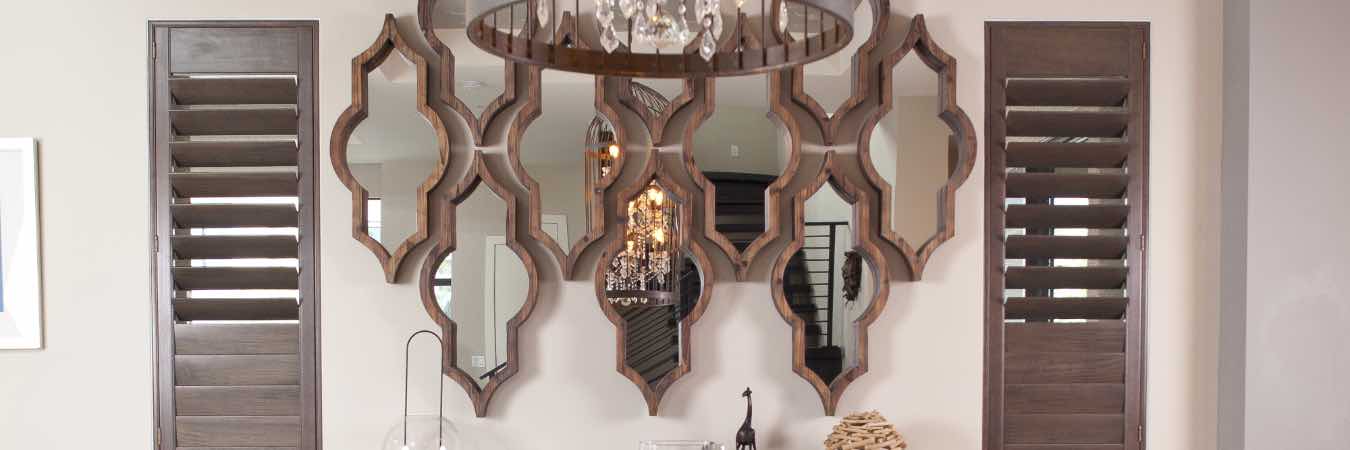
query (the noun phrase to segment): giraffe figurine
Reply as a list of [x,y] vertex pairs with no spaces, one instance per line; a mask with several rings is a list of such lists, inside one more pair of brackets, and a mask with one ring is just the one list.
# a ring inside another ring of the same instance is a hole
[[752,392],[748,387],[741,396],[747,400],[747,405],[746,416],[743,423],[737,432],[735,441],[736,445],[735,450],[756,450],[756,445],[755,430],[751,427],[752,417],[752,400],[751,398]]

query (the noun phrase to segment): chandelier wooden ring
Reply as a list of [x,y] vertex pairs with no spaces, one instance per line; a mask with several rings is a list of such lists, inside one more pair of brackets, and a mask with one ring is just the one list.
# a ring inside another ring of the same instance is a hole
[[[811,30],[804,20],[801,31],[807,36],[802,40],[758,47],[738,47],[731,52],[718,48],[706,59],[696,52],[678,51],[663,53],[634,52],[631,45],[621,45],[613,52],[605,51],[601,45],[576,45],[580,42],[591,38],[587,32],[579,33],[574,41],[535,38],[540,34],[550,36],[556,33],[517,32],[517,18],[524,18],[524,29],[543,31],[557,24],[559,20],[548,20],[542,26],[535,12],[541,4],[551,11],[550,16],[559,18],[569,13],[576,19],[581,14],[567,9],[573,5],[580,11],[580,3],[552,0],[489,0],[483,12],[469,22],[467,32],[470,41],[485,51],[510,61],[550,69],[607,76],[643,78],[670,78],[736,76],[763,73],[810,63],[844,49],[853,36],[852,13],[854,2],[850,0],[762,0],[773,12],[765,12],[764,17],[777,18],[779,5],[784,2],[805,8],[807,16],[817,15],[818,28]],[[833,26],[827,31],[823,24],[828,20]],[[736,15],[733,19],[739,22],[744,15]],[[556,13],[560,5],[564,14]],[[582,22],[588,26],[596,22]],[[629,32],[628,43],[633,42]]]

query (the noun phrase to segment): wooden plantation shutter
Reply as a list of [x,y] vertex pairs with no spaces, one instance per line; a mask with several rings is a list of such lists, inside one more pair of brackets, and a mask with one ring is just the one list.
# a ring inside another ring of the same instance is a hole
[[157,368],[157,449],[236,448],[318,449],[317,260],[316,134],[314,65],[317,24],[313,22],[210,22],[155,22],[151,24],[151,172]]
[[987,24],[987,137],[991,148],[987,160],[987,235],[986,450],[1132,450],[1143,448],[1143,293],[1147,186],[1148,72],[1147,66],[1148,24],[1139,23],[1060,23],[992,22]]

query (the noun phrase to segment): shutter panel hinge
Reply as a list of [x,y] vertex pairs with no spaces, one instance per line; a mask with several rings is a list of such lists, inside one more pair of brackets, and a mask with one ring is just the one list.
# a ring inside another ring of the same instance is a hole
[[152,41],[151,44],[151,52],[152,60],[157,60],[158,58],[158,48],[157,41]]
[[1139,237],[1138,243],[1138,247],[1141,252],[1146,250],[1146,234],[1141,234]]
[[159,239],[157,234],[153,235],[152,236],[152,251],[156,254],[160,253],[159,244]]
[[1138,438],[1138,442],[1142,444],[1144,440],[1144,433],[1142,425],[1137,427]]

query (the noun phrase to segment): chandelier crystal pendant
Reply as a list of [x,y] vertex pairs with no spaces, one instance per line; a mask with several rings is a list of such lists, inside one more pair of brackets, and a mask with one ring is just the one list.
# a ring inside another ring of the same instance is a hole
[[626,223],[623,245],[605,273],[605,283],[608,299],[613,304],[624,306],[642,305],[661,306],[673,304],[675,296],[674,290],[677,276],[674,266],[677,251],[675,246],[677,229],[675,225],[676,207],[659,183],[651,182],[641,194],[628,202],[626,210]]
[[736,0],[727,4],[720,0],[484,0],[484,10],[466,26],[469,40],[487,52],[512,61],[551,69],[598,75],[651,78],[676,78],[750,75],[799,66],[828,56],[846,47],[853,36],[852,18],[855,0]]

